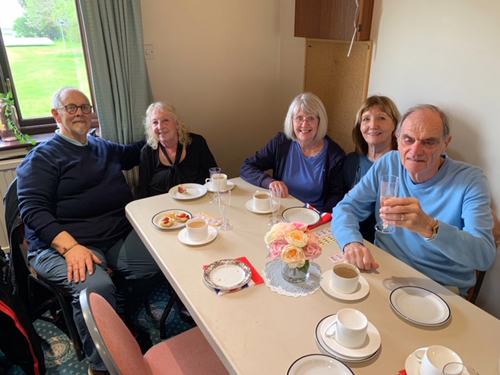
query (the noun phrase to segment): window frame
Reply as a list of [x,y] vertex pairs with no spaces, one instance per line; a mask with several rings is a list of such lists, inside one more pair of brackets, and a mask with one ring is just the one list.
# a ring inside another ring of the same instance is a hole
[[[87,78],[91,96],[90,101],[94,108],[93,113],[92,128],[99,127],[99,123],[97,114],[91,66],[89,56],[87,39],[84,30],[83,19],[81,9],[80,1],[75,0],[79,29],[82,42],[82,46],[87,74]],[[43,117],[39,117],[24,119],[19,110],[19,125],[22,132],[29,135],[52,133],[57,129],[57,125],[53,117],[50,115]],[[13,95],[15,103],[20,103],[17,95],[15,81],[13,78],[1,29],[0,30],[0,88],[2,92],[6,92],[6,79],[10,80]]]

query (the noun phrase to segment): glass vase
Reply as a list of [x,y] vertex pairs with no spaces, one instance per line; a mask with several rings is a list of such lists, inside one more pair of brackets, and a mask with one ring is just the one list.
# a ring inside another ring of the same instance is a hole
[[[308,280],[309,276],[309,265],[307,260],[307,267],[304,266],[302,267],[291,268],[288,263],[282,261],[282,276],[287,282],[295,284],[302,283]],[[307,269],[306,273],[303,269]]]

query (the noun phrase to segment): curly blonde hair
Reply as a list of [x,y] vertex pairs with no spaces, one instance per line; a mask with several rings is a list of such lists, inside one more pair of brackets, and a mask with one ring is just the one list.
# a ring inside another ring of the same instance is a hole
[[150,105],[147,110],[143,122],[147,144],[151,147],[156,150],[158,147],[159,140],[154,133],[151,123],[151,115],[154,109],[157,109],[161,111],[172,118],[178,127],[177,130],[179,141],[185,148],[190,144],[192,140],[189,134],[189,130],[187,125],[180,117],[177,113],[175,107],[171,104],[160,102],[155,102]]

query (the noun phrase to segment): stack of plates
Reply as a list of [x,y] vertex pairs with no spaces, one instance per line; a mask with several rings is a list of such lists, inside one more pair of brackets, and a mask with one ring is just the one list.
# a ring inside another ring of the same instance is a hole
[[335,313],[322,319],[317,325],[315,335],[318,346],[324,353],[344,362],[362,362],[370,359],[377,354],[381,346],[381,337],[378,331],[373,324],[368,323],[367,339],[362,347],[354,349],[347,348],[339,344],[334,338],[330,338],[325,335],[326,328],[330,326],[336,315]]
[[402,286],[393,290],[390,295],[390,302],[391,306],[396,313],[406,320],[414,324],[425,326],[438,326],[447,323],[451,318],[451,312],[450,308],[443,298],[431,291],[424,288],[413,286]]

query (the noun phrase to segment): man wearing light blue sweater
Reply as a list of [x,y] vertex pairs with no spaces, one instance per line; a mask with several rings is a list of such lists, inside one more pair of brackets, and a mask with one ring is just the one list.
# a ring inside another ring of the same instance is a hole
[[[438,108],[430,105],[420,105],[409,110],[403,117],[397,127],[398,151],[392,151],[383,156],[333,210],[332,230],[345,255],[345,260],[361,269],[368,270],[379,267],[369,250],[364,246],[358,223],[375,211],[376,220],[395,227],[395,231],[387,234],[376,233],[375,244],[394,256],[443,285],[457,287],[461,295],[465,295],[468,289],[475,284],[475,270],[488,270],[494,262],[496,249],[492,234],[493,220],[490,209],[490,194],[487,180],[481,169],[449,158],[445,153],[451,139],[447,116]],[[387,199],[381,208],[380,199],[380,178],[384,175],[394,175],[399,177],[397,198]]]

